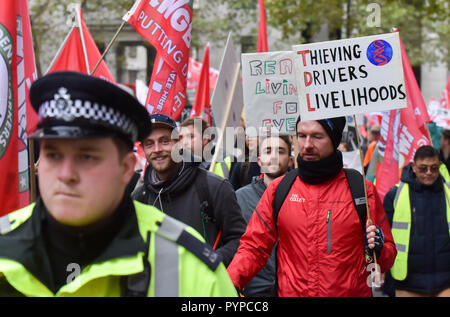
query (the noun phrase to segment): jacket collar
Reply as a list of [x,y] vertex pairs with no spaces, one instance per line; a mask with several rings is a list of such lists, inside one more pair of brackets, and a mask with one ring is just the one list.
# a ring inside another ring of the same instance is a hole
[[[39,198],[30,218],[18,228],[0,237],[0,270],[8,279],[15,288],[26,294],[40,292],[40,296],[46,296],[53,293],[49,290],[55,289],[55,285],[47,248],[44,237],[43,226],[47,211],[42,201]],[[142,259],[146,246],[140,233],[134,207],[130,198],[124,198],[130,202],[121,205],[131,209],[125,218],[123,224],[106,248],[90,263],[86,267],[82,268],[81,273],[90,272],[86,274],[81,274],[69,284],[65,285],[60,289],[77,289],[88,281],[111,272],[104,269],[105,265],[116,266],[115,272],[126,275],[136,273],[136,263],[142,263]],[[33,280],[37,279],[40,283],[30,283],[30,279]],[[110,259],[119,259],[108,264]],[[123,265],[131,261],[134,265]],[[42,293],[50,293],[46,295]]]

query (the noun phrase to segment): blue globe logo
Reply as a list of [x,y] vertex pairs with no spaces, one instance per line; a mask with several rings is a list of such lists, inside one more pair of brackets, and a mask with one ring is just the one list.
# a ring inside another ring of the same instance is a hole
[[388,64],[392,58],[393,54],[393,50],[391,45],[387,42],[383,40],[374,40],[369,46],[366,54],[369,61],[376,66],[382,66]]

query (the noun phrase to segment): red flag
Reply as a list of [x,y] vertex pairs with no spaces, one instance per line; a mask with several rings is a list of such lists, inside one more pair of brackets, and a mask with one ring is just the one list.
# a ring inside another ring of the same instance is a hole
[[381,200],[393,185],[399,182],[403,167],[411,162],[416,151],[420,146],[424,145],[431,144],[425,123],[429,123],[429,118],[424,101],[407,56],[400,38],[404,76],[407,100],[407,107],[399,110],[391,110],[389,113],[389,119],[383,118],[389,122],[383,158],[383,160],[377,170],[376,185]]
[[148,1],[137,0],[131,10],[123,18],[134,27],[136,31],[158,50],[149,87],[149,91],[146,102],[146,108],[151,113],[164,113],[177,120],[184,108],[186,100],[186,85],[192,26],[192,0],[171,0],[158,1],[154,0]]
[[36,126],[37,116],[29,103],[28,91],[32,81],[36,78],[36,73],[27,0],[5,0],[0,3],[0,176],[0,216],[27,205],[29,200],[28,145],[27,132]]
[[[62,45],[57,55],[49,68],[48,73],[65,70],[69,70],[81,72],[87,74],[91,72],[101,57],[99,50],[82,17],[82,13],[80,8],[77,8],[77,16],[78,23],[71,30]],[[93,75],[111,82],[116,83],[105,62],[102,61]]]
[[[202,66],[202,63],[199,62],[191,58],[189,58],[188,70],[187,83],[187,89],[197,89],[199,83]],[[213,91],[216,85],[217,80],[219,75],[219,71],[215,69],[210,67],[209,70],[209,81],[210,85],[209,88],[212,92]]]
[[267,34],[266,29],[266,20],[265,13],[264,0],[259,0],[259,28],[258,35],[257,48],[257,52],[268,52]]
[[445,88],[442,94],[441,101],[441,107],[446,109],[450,109],[450,77],[449,77]]
[[211,111],[210,94],[209,71],[209,43],[205,49],[204,57],[203,58],[201,72],[198,86],[196,92],[195,98],[190,117],[199,117],[203,111],[203,117],[211,126]]

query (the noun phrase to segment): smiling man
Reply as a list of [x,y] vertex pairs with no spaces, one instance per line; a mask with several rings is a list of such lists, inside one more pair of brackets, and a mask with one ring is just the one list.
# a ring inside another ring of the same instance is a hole
[[231,184],[225,179],[200,167],[200,162],[194,160],[191,151],[182,150],[182,157],[177,157],[182,144],[178,140],[177,126],[174,120],[165,114],[153,114],[151,118],[153,130],[141,143],[149,165],[144,174],[144,184],[135,189],[132,195],[137,201],[157,207],[163,212],[192,227],[202,234],[207,243],[216,250],[222,256],[225,266],[230,263],[238,247],[239,239],[245,230],[245,224]]
[[[193,229],[149,206],[132,201],[126,189],[133,174],[136,159],[132,150],[135,142],[147,136],[151,130],[150,118],[147,112],[134,97],[115,85],[98,78],[74,72],[56,72],[43,77],[34,82],[30,90],[30,100],[39,117],[37,129],[30,137],[39,141],[40,157],[38,168],[38,181],[41,195],[35,203],[0,218],[0,296],[233,296],[235,292],[220,258]],[[208,259],[202,254],[206,252],[211,255]]]
[[387,215],[392,227],[392,231],[397,248],[398,254],[391,272],[396,297],[411,296],[450,296],[450,188],[444,181],[439,171],[440,164],[439,153],[431,146],[426,145],[417,149],[414,157],[414,161],[403,168],[401,182],[392,188],[385,196],[384,205]]

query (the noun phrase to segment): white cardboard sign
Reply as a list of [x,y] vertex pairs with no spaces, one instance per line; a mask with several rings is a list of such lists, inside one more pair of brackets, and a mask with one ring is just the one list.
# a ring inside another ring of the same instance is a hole
[[[239,62],[235,55],[231,33],[229,33],[220,67],[220,70],[212,97],[211,103],[214,120],[217,127],[222,127],[224,120],[226,120],[225,127],[238,127],[240,124],[241,114],[243,106],[243,99],[242,84],[239,77],[233,92],[233,82],[235,75],[236,66]],[[226,117],[225,119],[227,102],[232,97],[231,108],[227,119]]]
[[363,37],[293,46],[296,61],[295,66],[296,80],[299,91],[298,95],[300,112],[303,121],[382,111],[386,110],[403,108],[407,106],[399,34],[399,32]]
[[281,134],[295,134],[295,123],[299,113],[296,81],[295,74],[295,53],[292,51],[277,51],[279,52],[256,53],[242,54],[242,67],[244,98],[244,102],[246,121],[246,126],[256,128],[257,133],[260,134],[272,130],[276,130]]

